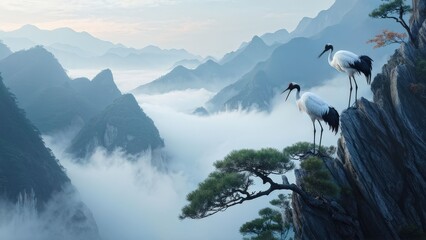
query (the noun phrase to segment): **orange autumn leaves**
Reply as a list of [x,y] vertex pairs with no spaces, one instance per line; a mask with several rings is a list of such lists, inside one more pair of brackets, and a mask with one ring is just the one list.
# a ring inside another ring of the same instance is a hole
[[383,30],[382,33],[381,33],[377,35],[372,39],[368,40],[367,43],[373,43],[377,44],[373,47],[375,48],[379,48],[382,47],[395,43],[400,43],[398,44],[405,42],[404,40],[407,36],[407,34],[405,33],[400,33],[394,32],[387,30]]

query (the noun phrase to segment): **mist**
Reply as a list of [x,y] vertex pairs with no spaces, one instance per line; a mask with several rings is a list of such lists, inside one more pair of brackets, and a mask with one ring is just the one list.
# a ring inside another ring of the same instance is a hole
[[[304,141],[312,142],[313,134],[312,122],[308,116],[297,109],[293,92],[286,102],[283,95],[276,96],[273,100],[273,109],[270,113],[238,111],[216,113],[206,117],[190,114],[194,109],[202,105],[216,93],[205,90],[188,89],[159,95],[135,95],[142,108],[153,120],[165,142],[164,152],[168,159],[169,164],[167,173],[151,165],[151,156],[149,152],[136,156],[129,156],[119,151],[109,154],[99,148],[90,158],[88,164],[82,165],[77,164],[63,151],[73,134],[72,130],[52,136],[44,136],[45,141],[65,168],[69,177],[78,190],[82,200],[92,212],[103,239],[242,239],[238,229],[242,224],[255,218],[260,209],[269,206],[269,202],[277,193],[236,206],[202,220],[178,219],[182,207],[187,204],[185,195],[196,189],[199,182],[203,181],[214,168],[213,163],[224,158],[231,151],[245,148],[258,149],[271,146],[280,150],[297,142]],[[302,83],[302,92],[309,91],[316,93],[337,109],[340,114],[346,107],[349,91],[349,84],[346,75],[340,74],[333,79],[320,86],[310,89],[304,89]],[[358,97],[371,98],[371,91],[363,78],[358,77]],[[336,136],[324,126],[323,145],[336,145],[340,132]],[[286,173],[290,182],[294,182],[293,172]],[[144,77],[132,76],[133,81],[141,81]],[[125,78],[116,78],[117,85],[125,86],[120,80]],[[115,73],[115,76],[124,76],[123,73]]]
[[[147,83],[156,79],[160,77],[164,74],[170,70],[168,69],[155,69],[133,70],[119,70],[111,69],[113,74],[114,80],[117,86],[122,93],[127,93],[139,86]],[[73,79],[81,77],[85,77],[89,79],[93,79],[93,78],[104,69],[67,69],[66,71],[70,78]]]
[[[235,206],[205,219],[196,220],[188,219],[178,220],[182,207],[186,205],[186,195],[190,192],[214,170],[213,163],[224,158],[231,151],[245,148],[254,149],[272,147],[280,150],[297,142],[304,141],[312,142],[313,134],[312,124],[309,117],[296,108],[294,91],[286,102],[284,95],[278,95],[273,100],[273,109],[270,113],[251,111],[222,112],[203,117],[191,114],[194,109],[201,106],[215,94],[204,89],[190,89],[157,95],[136,95],[138,102],[142,108],[153,120],[165,142],[164,154],[169,164],[166,171],[158,169],[151,164],[153,160],[149,151],[138,156],[129,156],[118,150],[109,154],[99,147],[85,165],[77,164],[64,150],[78,129],[71,127],[65,131],[48,136],[43,136],[44,141],[64,167],[76,190],[63,192],[54,197],[47,205],[48,209],[39,215],[35,209],[34,199],[30,198],[15,205],[0,202],[0,236],[9,236],[14,239],[30,239],[40,240],[60,236],[60,239],[74,239],[78,236],[82,238],[80,232],[63,228],[69,224],[66,217],[55,217],[56,209],[69,208],[82,201],[92,213],[102,239],[107,240],[122,239],[126,240],[141,239],[180,239],[184,240],[199,239],[213,240],[220,239],[241,239],[240,226],[246,222],[258,217],[258,210],[268,206],[270,202],[279,192]],[[341,113],[346,108],[349,91],[349,85],[346,75],[341,74],[320,86],[310,89],[304,89],[302,83],[302,92],[309,91],[316,93],[333,106]],[[358,96],[370,99],[372,94],[364,79],[358,76]],[[335,145],[340,134],[334,135],[324,125],[323,146]],[[144,76],[133,76],[132,81],[145,81]],[[120,79],[130,80],[119,77],[115,79],[120,87],[126,85]],[[294,182],[293,171],[286,174],[290,182]],[[129,73],[119,73],[114,76],[124,76]],[[262,188],[261,183],[254,188]]]
[[[269,147],[281,150],[286,147],[301,141],[313,142],[313,130],[311,120],[306,114],[298,110],[295,103],[295,91],[285,102],[285,95],[278,95],[272,101],[273,108],[270,113],[251,111],[235,111],[215,113],[209,116],[200,116],[191,114],[198,107],[202,106],[217,93],[203,89],[189,89],[156,95],[135,95],[136,99],[143,110],[155,123],[165,143],[163,151],[168,163],[167,171],[158,169],[151,164],[155,160],[149,151],[138,156],[129,156],[119,150],[109,154],[99,147],[85,165],[78,164],[64,151],[79,128],[74,126],[53,135],[43,137],[46,144],[60,161],[75,188],[70,187],[63,192],[56,195],[46,205],[46,210],[41,213],[36,213],[34,196],[24,194],[23,200],[15,204],[0,202],[0,236],[16,239],[84,239],[83,233],[75,229],[68,229],[70,216],[57,216],[57,209],[77,209],[83,201],[87,208],[83,207],[88,215],[93,214],[91,221],[96,221],[102,239],[109,240],[122,239],[126,240],[141,239],[180,239],[184,240],[199,239],[213,240],[220,239],[241,239],[240,226],[246,222],[258,217],[258,211],[263,208],[269,206],[269,201],[282,192],[275,192],[269,196],[250,201],[218,213],[205,219],[195,220],[190,219],[178,220],[182,208],[187,204],[186,195],[192,191],[214,170],[213,163],[224,158],[231,151],[245,148],[258,149]],[[341,113],[346,109],[349,92],[349,83],[346,75],[337,73],[336,77],[315,88],[307,89],[301,83],[302,91],[310,91],[316,93]],[[157,78],[167,71],[117,71],[113,70],[114,79],[121,92],[128,92],[135,87]],[[102,70],[87,70],[72,69],[67,72],[73,78],[85,76],[91,79]],[[336,145],[340,132],[335,135],[324,125],[323,146]],[[359,86],[358,97],[365,97],[371,99],[372,94],[363,77],[357,77]],[[293,171],[286,174],[290,182],[294,182]],[[387,59],[375,62],[378,66]],[[262,188],[260,183],[256,188]]]
[[0,200],[0,236],[4,239],[25,240],[29,239],[34,240],[71,240],[75,239],[86,240],[98,240],[97,231],[95,222],[89,210],[81,201],[78,193],[73,186],[67,184],[60,193],[55,193],[49,201],[44,204],[44,209],[40,212],[36,210],[37,199],[33,191],[20,193],[16,205],[4,200]]

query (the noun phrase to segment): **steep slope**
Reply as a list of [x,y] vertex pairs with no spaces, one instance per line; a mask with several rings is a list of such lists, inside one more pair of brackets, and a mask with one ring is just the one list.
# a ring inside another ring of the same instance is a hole
[[[368,15],[380,1],[357,0],[353,8],[345,15],[340,23],[327,28],[311,38],[295,38],[288,42],[278,47],[266,61],[258,64],[249,72],[233,84],[226,87],[222,90],[207,103],[208,111],[214,111],[228,109],[234,109],[237,105],[247,110],[256,106],[263,110],[270,110],[270,100],[290,82],[295,81],[299,82],[306,88],[320,85],[335,76],[341,76],[343,81],[347,81],[347,78],[333,69],[328,65],[326,57],[320,59],[316,58],[323,48],[325,44],[331,42],[334,46],[336,51],[340,49],[349,49],[354,52],[360,54],[367,54],[376,61],[381,61],[394,49],[391,47],[373,50],[371,45],[366,44],[366,41],[384,28],[391,30],[398,27],[393,22],[379,21],[375,19],[371,19]],[[256,86],[261,86],[258,84],[250,84],[251,81],[261,81],[255,78],[258,72],[264,72],[266,78],[261,90],[257,91]],[[266,90],[275,94],[267,95],[261,94],[256,96],[256,92],[263,92]],[[364,81],[359,77],[359,81]]]
[[374,103],[361,98],[357,108],[344,111],[341,117],[341,137],[338,143],[338,159],[326,162],[327,166],[338,184],[344,191],[346,198],[336,200],[343,208],[346,217],[340,219],[308,206],[297,196],[293,197],[295,212],[295,228],[298,239],[321,239],[325,237],[322,230],[329,229],[329,239],[424,239],[426,235],[426,165],[426,100],[426,69],[424,64],[426,60],[426,4],[419,0],[413,0],[413,16],[411,20],[411,29],[416,39],[416,43],[402,44],[374,80],[371,88],[374,94]]
[[260,61],[267,59],[275,48],[275,46],[267,46],[259,37],[255,36],[247,46],[235,52],[230,53],[226,58],[226,61],[221,61],[220,64],[210,60],[200,65],[195,69],[189,69],[179,66],[174,69],[169,73],[154,81],[136,88],[133,92],[136,93],[162,93],[175,90],[182,90],[190,88],[196,89],[203,88],[214,91],[217,91],[221,89],[225,86],[234,82],[253,67]]
[[12,54],[12,52],[8,46],[4,44],[0,41],[0,60],[1,60]]
[[8,92],[2,81],[0,81],[0,107],[1,111],[0,126],[0,173],[2,181],[1,187],[1,191],[9,200],[16,201],[19,193],[33,189],[41,203],[46,202],[54,192],[59,192],[64,184],[69,183],[69,180],[58,163],[49,150],[45,148],[38,131],[23,115],[23,111],[17,108],[14,97]]
[[69,79],[62,67],[52,54],[48,52],[42,47],[38,46],[27,51],[20,51],[15,53],[0,61],[0,71],[4,80],[5,85],[14,93],[19,100],[21,107],[25,107],[34,100],[39,93],[46,88],[52,86],[63,86]]
[[295,30],[290,33],[290,37],[294,38],[295,37],[310,37],[315,35],[319,33],[327,27],[335,25],[339,23],[355,4],[358,0],[336,0],[332,6],[329,9],[319,12],[317,16],[313,18],[306,17],[301,20]]
[[81,95],[96,108],[96,112],[102,111],[108,105],[113,102],[113,100],[121,96],[121,93],[114,82],[113,75],[110,69],[105,69],[98,74],[90,81],[87,79],[79,79],[70,81],[70,84],[73,89],[75,89],[78,94]]
[[353,7],[357,0],[336,0],[330,8],[321,11],[313,18],[308,17],[304,17],[293,31],[289,33],[286,29],[281,29],[273,33],[266,33],[261,36],[262,40],[264,40],[266,44],[270,45],[277,44],[282,44],[287,42],[293,38],[300,37],[310,37],[315,35],[319,33],[326,28],[340,23],[342,19],[348,12]]
[[121,95],[113,81],[111,72],[108,70],[101,73],[92,81],[79,85],[78,82],[71,81],[60,64],[52,54],[41,47],[36,47],[28,50],[17,52],[0,61],[0,71],[4,79],[5,85],[16,95],[20,107],[24,109],[28,117],[37,127],[42,133],[48,133],[62,129],[70,125],[76,124],[80,125],[89,120],[93,115],[102,110],[116,98]]
[[[35,231],[48,231],[51,239],[69,237],[69,232],[75,239],[99,239],[98,230],[89,210],[76,196],[72,186],[62,167],[52,154],[50,150],[45,147],[38,131],[25,117],[23,111],[17,107],[14,96],[10,94],[0,78],[0,109],[1,113],[0,122],[0,192],[2,207],[5,207],[4,200],[19,207],[35,207],[35,209],[25,209],[21,211],[36,211],[43,216],[48,215],[43,229],[31,229]],[[68,201],[58,202],[60,196],[69,196]],[[3,214],[11,209],[0,209]],[[25,219],[31,215],[18,216]],[[50,229],[54,226],[61,229]],[[20,214],[19,210],[14,214]]]
[[164,143],[160,136],[158,131],[153,122],[143,111],[139,106],[132,94],[126,94],[117,99],[103,111],[97,115],[89,122],[85,125],[73,140],[67,151],[78,158],[83,158],[91,154],[99,146],[105,148],[109,153],[118,148],[129,154],[137,154],[150,149],[154,149],[163,147]]

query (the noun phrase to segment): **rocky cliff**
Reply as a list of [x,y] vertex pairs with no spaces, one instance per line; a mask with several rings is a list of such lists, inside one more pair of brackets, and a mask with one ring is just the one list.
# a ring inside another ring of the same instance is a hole
[[133,95],[129,94],[125,94],[116,100],[100,113],[93,118],[83,127],[72,141],[67,151],[75,157],[79,159],[84,159],[95,151],[96,147],[104,147],[109,153],[119,148],[126,153],[136,155],[144,151],[158,149],[164,147],[164,143],[154,123],[143,111],[139,106]]
[[[340,195],[334,199],[325,200],[328,206],[326,210],[309,206],[296,195],[293,198],[295,232],[298,239],[424,239],[426,230],[426,84],[426,3],[421,0],[413,0],[413,15],[410,21],[412,32],[416,39],[414,43],[402,44],[374,80],[371,87],[374,94],[373,103],[364,99],[358,100],[358,108],[345,110],[341,116],[341,137],[338,142],[338,159],[323,159],[341,190]],[[303,175],[298,171],[295,176],[300,184]]]
[[[64,170],[48,148],[44,144],[37,129],[29,122],[22,110],[18,108],[14,97],[5,86],[0,76],[0,219],[1,239],[86,239],[95,240],[100,239],[95,221],[89,209],[82,203]],[[32,223],[31,231],[21,230]],[[6,230],[12,228],[11,232]],[[8,232],[12,233],[9,237]]]

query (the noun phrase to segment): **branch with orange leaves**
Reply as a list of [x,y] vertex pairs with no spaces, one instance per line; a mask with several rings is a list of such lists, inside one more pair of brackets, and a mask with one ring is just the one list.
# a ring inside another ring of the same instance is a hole
[[367,43],[373,43],[377,44],[372,48],[378,48],[390,45],[391,44],[397,43],[400,44],[405,42],[405,38],[407,38],[407,34],[405,33],[400,33],[394,32],[387,30],[383,30],[382,33],[381,33],[377,35],[372,39],[368,40]]

